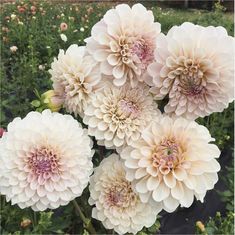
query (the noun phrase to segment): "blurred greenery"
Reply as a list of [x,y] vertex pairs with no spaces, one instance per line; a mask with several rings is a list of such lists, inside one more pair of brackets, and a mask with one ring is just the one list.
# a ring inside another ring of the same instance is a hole
[[[66,49],[72,44],[84,45],[84,39],[89,36],[92,27],[113,4],[111,3],[98,3],[94,4],[90,3],[66,4],[52,4],[48,1],[17,1],[13,4],[2,4],[1,6],[1,60],[0,64],[1,100],[0,111],[1,127],[6,128],[7,124],[15,117],[19,116],[23,117],[38,104],[31,102],[37,98],[34,92],[36,90],[41,94],[52,87],[48,71],[53,58],[58,55],[59,49]],[[0,211],[1,217],[1,230],[2,234],[62,234],[66,233],[73,234],[88,234],[80,218],[75,212],[72,204],[58,209],[53,212],[49,210],[45,212],[34,212],[30,209],[21,210],[18,206],[12,206],[1,196],[1,207]],[[179,25],[184,22],[187,21],[205,26],[210,25],[225,27],[230,35],[234,34],[233,14],[224,13],[224,9],[219,5],[215,6],[214,11],[196,10],[191,9],[185,10],[158,7],[153,3],[154,7],[148,6],[153,12],[156,20],[162,24],[162,30],[165,34],[173,25]],[[223,113],[215,113],[210,116],[203,119],[198,119],[198,122],[208,127],[211,133],[220,149],[231,153],[234,140],[233,134],[234,108],[232,103]],[[232,214],[228,213],[227,217],[223,218],[218,214],[215,218],[211,218],[206,225],[207,234],[230,234],[232,223]],[[226,208],[229,212],[233,206],[233,167],[229,167],[223,173],[225,176],[225,183],[230,190],[225,191],[221,193],[221,198],[226,204]],[[91,210],[87,202],[88,194],[88,189],[86,189],[82,196],[77,200],[86,216],[90,218]],[[158,221],[151,228],[142,230],[138,235],[150,234],[154,234],[158,232],[160,225]],[[97,221],[91,221],[99,233],[114,233],[111,231],[105,230],[101,223]],[[96,160],[103,151],[102,148],[97,148],[93,164],[97,165]],[[62,22],[67,23],[68,29],[63,32],[59,29]],[[67,42],[62,41],[60,36],[61,32],[69,38]],[[24,220],[31,221],[26,227],[22,226]],[[17,46],[18,50],[13,52],[9,49],[13,46]],[[32,6],[36,7],[36,11],[32,11]]]

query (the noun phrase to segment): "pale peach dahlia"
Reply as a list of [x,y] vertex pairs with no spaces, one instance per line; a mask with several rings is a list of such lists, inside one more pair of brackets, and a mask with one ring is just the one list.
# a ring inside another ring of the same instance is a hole
[[162,209],[160,208],[155,212],[149,204],[141,202],[139,197],[133,189],[131,183],[125,179],[125,171],[122,163],[120,160],[118,155],[112,154],[101,162],[101,164],[94,170],[94,174],[91,178],[89,187],[90,193],[89,203],[96,206],[92,210],[92,217],[98,220],[100,220],[107,229],[114,229],[119,234],[132,233],[136,233],[141,230],[144,226],[149,227],[155,222],[157,213]]
[[64,115],[57,113],[52,113],[48,110],[41,113],[35,112],[30,112],[24,119],[16,118],[8,125],[8,129],[0,140],[0,193],[6,196],[7,201],[11,201],[12,204],[17,204],[21,208],[31,207],[34,211],[42,211],[48,208],[54,209],[62,205],[65,205],[75,198],[81,195],[88,182],[93,169],[92,161],[91,160],[93,153],[91,149],[91,141],[86,132],[81,126],[71,115]]
[[148,82],[149,81],[146,71],[147,67],[154,59],[154,51],[156,44],[156,39],[160,33],[161,29],[160,23],[155,23],[153,13],[140,4],[134,4],[131,9],[127,4],[121,4],[112,9],[108,10],[100,22],[94,25],[91,33],[91,37],[86,39],[87,45],[87,50],[100,65],[100,69],[103,74],[112,75],[114,79],[113,81],[116,86],[123,86],[127,80],[131,82],[132,87],[136,85],[138,80]]
[[83,111],[90,99],[90,95],[94,92],[98,90],[102,85],[100,82],[101,78],[99,67],[96,66],[96,62],[91,56],[86,54],[85,47],[80,46],[73,44],[68,48],[66,52],[60,50],[57,60],[56,57],[51,65],[51,69],[48,71],[51,75],[51,79],[53,82],[53,87],[58,97],[58,100],[64,100],[64,106],[68,112],[73,113],[77,115],[83,116]]
[[120,147],[124,145],[129,144],[133,141],[137,140],[140,136],[141,132],[152,120],[156,120],[161,112],[157,109],[157,105],[152,96],[149,92],[149,88],[141,83],[136,87],[132,89],[129,83],[120,88],[116,87],[111,84],[109,84],[102,90],[93,95],[91,101],[84,112],[83,122],[88,125],[88,134],[95,137],[98,141],[98,144],[104,145],[108,148]]
[[155,51],[155,59],[157,60],[148,67],[148,73],[152,76],[154,85],[152,91],[156,96],[157,99],[163,99],[167,94],[169,97],[169,101],[165,108],[165,113],[174,114],[178,116],[183,116],[189,119],[195,119],[198,117],[203,117],[209,115],[214,112],[222,112],[234,98],[234,38],[227,35],[226,30],[222,27],[212,27],[214,26],[204,27],[185,22],[180,26],[175,26],[170,29],[166,37],[163,35],[157,39],[157,48]]
[[159,123],[155,122],[143,131],[141,138],[130,146],[123,149],[120,154],[125,163],[126,171],[126,178],[134,184],[135,189],[140,195],[140,199],[144,202],[148,201],[154,205],[161,204],[167,212],[173,212],[179,205],[183,207],[190,207],[195,197],[203,202],[204,197],[207,191],[213,188],[218,179],[217,173],[220,169],[220,164],[214,159],[219,157],[220,153],[218,147],[210,142],[214,140],[207,129],[193,121],[188,121],[182,118],[174,119],[167,117],[163,117]]

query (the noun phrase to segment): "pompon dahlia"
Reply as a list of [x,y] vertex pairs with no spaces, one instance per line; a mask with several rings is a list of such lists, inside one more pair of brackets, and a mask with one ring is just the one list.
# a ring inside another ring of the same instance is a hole
[[83,116],[83,110],[86,106],[89,101],[91,93],[92,93],[98,90],[103,83],[100,83],[101,77],[99,69],[96,65],[95,60],[91,56],[86,54],[85,47],[78,47],[78,45],[72,44],[65,53],[62,49],[59,53],[58,59],[55,58],[53,63],[51,64],[51,68],[48,72],[52,75],[51,79],[53,82],[53,87],[59,98],[64,99],[64,106],[68,112]]
[[65,204],[82,194],[83,190],[87,185],[91,174],[93,170],[93,166],[91,160],[93,153],[91,149],[91,141],[86,132],[81,126],[71,115],[64,115],[57,113],[51,113],[48,109],[41,113],[35,112],[30,112],[24,119],[16,118],[8,125],[8,129],[0,140],[0,193],[6,196],[7,201],[11,200],[12,204],[18,204],[20,208],[32,207],[34,211],[42,211],[48,208],[53,209]]
[[153,120],[157,119],[161,112],[157,109],[157,105],[152,96],[149,92],[149,88],[145,85],[141,83],[136,88],[131,88],[130,84],[126,84],[120,88],[114,86],[110,82],[105,88],[93,95],[91,101],[84,112],[83,122],[88,125],[88,134],[95,137],[100,145],[104,145],[108,148],[120,147],[126,144],[129,144],[133,141],[137,140],[140,136],[141,131]]
[[155,222],[157,213],[161,210],[161,208],[157,211],[153,211],[151,206],[149,204],[141,202],[138,195],[134,192],[131,183],[125,179],[125,173],[123,165],[117,154],[113,154],[103,160],[99,166],[94,170],[94,174],[91,178],[89,187],[90,193],[89,203],[96,206],[92,209],[92,217],[102,222],[106,229],[114,229],[118,234],[132,233],[136,233],[141,230],[144,226],[149,227]]
[[154,205],[160,203],[166,211],[171,212],[175,210],[180,205],[183,207],[190,207],[195,197],[203,202],[204,197],[207,191],[213,188],[218,179],[217,173],[220,169],[220,164],[214,159],[219,157],[220,153],[218,147],[210,142],[214,140],[207,129],[193,121],[189,121],[183,118],[173,119],[164,116],[158,123],[153,123],[142,132],[142,136],[140,140],[135,142],[131,147],[124,148],[120,154],[121,158],[125,160],[126,174],[126,179],[132,181],[136,191],[140,194],[140,199],[144,202],[148,201]]
[[108,10],[100,22],[94,25],[91,32],[91,37],[86,39],[88,51],[100,65],[100,69],[103,74],[110,75],[114,78],[113,83],[117,86],[123,86],[127,80],[130,80],[132,87],[136,86],[138,81],[144,81],[148,83],[148,76],[146,72],[147,67],[154,59],[154,50],[156,45],[156,39],[160,33],[161,27],[159,23],[155,23],[152,11],[148,10],[141,4],[134,4],[131,9],[127,4],[120,4],[114,9]]
[[169,101],[165,108],[165,112],[167,113],[185,117],[188,119],[195,119],[198,117],[203,117],[209,115],[214,112],[222,112],[234,98],[234,37],[228,36],[225,29],[221,26],[217,27],[210,26],[204,27],[190,23],[184,23],[180,26],[175,26],[170,29],[166,37],[163,35],[157,39],[157,48],[155,52],[155,56],[156,62],[152,63],[148,68],[148,72],[153,78],[154,85],[152,91],[156,96],[157,99],[161,99],[168,95]]

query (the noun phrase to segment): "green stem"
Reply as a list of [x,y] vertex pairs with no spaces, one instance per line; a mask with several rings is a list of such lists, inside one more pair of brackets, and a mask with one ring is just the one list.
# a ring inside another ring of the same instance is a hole
[[79,206],[77,202],[75,201],[77,200],[74,200],[72,201],[77,212],[82,220],[84,224],[86,229],[92,234],[96,234],[96,232],[90,220],[91,219],[86,218]]
[[33,225],[34,227],[37,226],[37,215],[35,211],[33,211]]

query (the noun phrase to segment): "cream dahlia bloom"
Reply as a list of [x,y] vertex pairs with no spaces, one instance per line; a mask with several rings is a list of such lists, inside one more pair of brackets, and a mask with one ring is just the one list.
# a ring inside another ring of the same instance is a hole
[[48,208],[54,209],[62,205],[65,205],[75,198],[81,195],[88,182],[93,169],[92,161],[91,160],[93,153],[91,149],[91,141],[86,132],[81,126],[71,115],[64,115],[57,113],[52,113],[48,110],[41,113],[35,112],[30,112],[24,119],[16,118],[8,125],[8,129],[0,140],[0,193],[6,196],[7,201],[11,200],[12,204],[17,204],[21,208],[31,207],[34,211],[42,211]]
[[147,67],[154,59],[154,50],[156,46],[156,40],[161,31],[161,27],[159,23],[155,23],[153,13],[140,4],[134,4],[131,9],[127,4],[120,4],[114,9],[108,10],[100,22],[94,25],[91,32],[91,37],[86,39],[88,51],[100,65],[100,69],[103,74],[110,75],[115,79],[113,81],[116,86],[123,86],[127,80],[130,80],[132,87],[136,86],[138,81],[144,81],[148,83],[148,77],[146,71]]
[[66,52],[60,50],[57,60],[56,57],[51,65],[51,69],[49,71],[52,77],[54,91],[59,94],[64,100],[64,106],[68,112],[81,115],[83,115],[83,110],[86,106],[89,101],[91,94],[99,89],[101,84],[100,83],[101,77],[99,69],[96,65],[95,60],[90,56],[86,54],[85,47],[78,47],[78,45],[73,44],[68,48]]
[[131,88],[130,84],[126,84],[120,88],[113,86],[111,83],[106,85],[106,87],[92,96],[92,100],[84,111],[84,115],[83,122],[88,125],[88,134],[95,137],[100,145],[104,145],[108,148],[120,147],[126,144],[130,144],[132,141],[136,141],[140,136],[141,131],[153,120],[157,118],[161,112],[157,109],[157,105],[152,96],[149,92],[149,88],[141,83],[136,88]]
[[214,140],[207,129],[193,121],[188,121],[182,118],[174,119],[167,117],[163,117],[158,123],[156,122],[151,125],[142,132],[142,136],[140,140],[135,142],[131,147],[124,148],[120,155],[125,160],[126,174],[126,178],[133,182],[135,189],[140,195],[141,200],[144,202],[148,201],[154,205],[159,203],[167,212],[172,212],[180,205],[183,207],[190,207],[195,197],[203,202],[204,197],[207,191],[213,188],[218,179],[217,173],[220,169],[220,164],[214,159],[219,157],[220,153],[218,147],[210,142]]
[[152,76],[154,85],[151,91],[155,94],[157,99],[163,99],[167,94],[169,97],[169,101],[165,108],[165,113],[173,114],[191,119],[207,116],[214,112],[222,112],[234,98],[234,84],[233,80],[234,70],[234,38],[227,35],[226,30],[222,27],[204,27],[190,23],[184,23],[180,26],[175,26],[170,29],[166,37],[163,35],[157,39],[157,48],[155,52],[155,56],[156,62],[152,63],[148,68],[148,72]]
[[114,229],[118,234],[132,233],[136,233],[141,230],[144,226],[149,227],[155,222],[157,213],[161,210],[161,208],[157,211],[153,211],[152,207],[149,204],[141,202],[138,195],[133,190],[131,183],[125,179],[125,172],[124,167],[117,154],[112,154],[101,162],[100,166],[95,169],[94,174],[91,178],[89,187],[90,193],[89,203],[96,206],[92,210],[92,217],[102,222],[106,229]]

